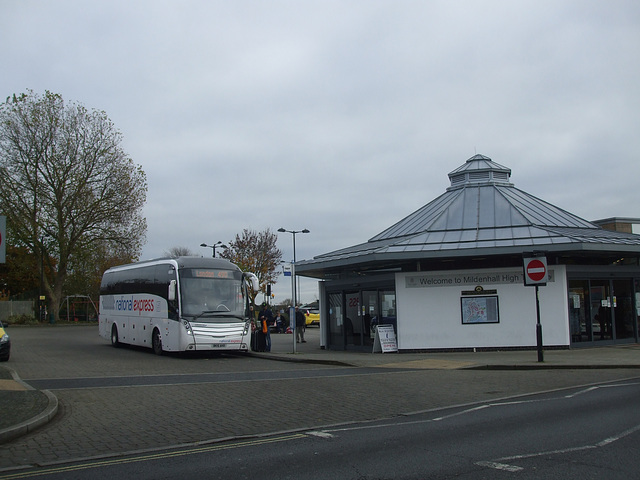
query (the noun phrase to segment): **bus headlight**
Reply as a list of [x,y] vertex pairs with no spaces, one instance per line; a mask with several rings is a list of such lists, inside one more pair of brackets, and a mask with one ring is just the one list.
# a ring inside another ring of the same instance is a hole
[[251,323],[249,319],[245,324],[243,335],[247,335],[248,334],[250,330],[250,327]]
[[190,323],[186,320],[183,319],[183,325],[185,328],[188,334],[192,335],[193,334],[192,329]]

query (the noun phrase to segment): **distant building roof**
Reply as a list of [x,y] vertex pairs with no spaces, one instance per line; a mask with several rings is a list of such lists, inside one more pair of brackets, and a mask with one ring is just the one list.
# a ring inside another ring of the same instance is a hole
[[640,252],[640,235],[607,230],[514,187],[510,180],[511,170],[482,155],[475,155],[449,174],[451,185],[446,192],[364,243],[325,254],[297,263],[296,270],[300,275],[321,276],[319,272],[326,268],[332,269],[369,262],[383,262],[425,258],[461,257],[479,255],[497,255],[535,250],[556,251],[612,250]]
[[640,218],[620,217],[605,218],[607,219],[594,220],[593,223],[605,229],[610,230],[621,232],[632,233],[640,233]]

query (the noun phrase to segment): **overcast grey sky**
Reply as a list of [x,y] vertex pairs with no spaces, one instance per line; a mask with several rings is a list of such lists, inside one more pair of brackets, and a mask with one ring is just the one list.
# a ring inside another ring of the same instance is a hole
[[[142,259],[157,257],[173,246],[188,247],[198,254],[211,255],[200,243],[227,242],[244,229],[309,229],[312,234],[296,236],[297,259],[305,259],[367,240],[444,192],[449,185],[447,174],[478,152],[512,169],[512,182],[519,188],[589,220],[614,216],[640,217],[640,86],[640,3],[636,0],[375,1],[172,1],[0,0],[0,99],[26,90],[59,92],[64,99],[105,111],[124,135],[124,148],[147,174],[149,188],[145,213],[149,225]],[[293,257],[291,234],[284,234],[278,243],[288,261]],[[279,299],[290,296],[289,282],[282,278],[274,290]],[[315,282],[303,282],[303,300],[312,301],[316,294]]]

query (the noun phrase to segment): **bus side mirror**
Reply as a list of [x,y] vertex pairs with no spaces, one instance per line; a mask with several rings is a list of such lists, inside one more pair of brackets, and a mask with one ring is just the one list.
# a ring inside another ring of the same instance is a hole
[[171,280],[169,284],[168,291],[168,300],[171,301],[175,301],[176,299],[176,280]]
[[245,277],[250,283],[253,292],[258,292],[260,288],[259,283],[259,281],[256,275],[252,273],[245,273]]

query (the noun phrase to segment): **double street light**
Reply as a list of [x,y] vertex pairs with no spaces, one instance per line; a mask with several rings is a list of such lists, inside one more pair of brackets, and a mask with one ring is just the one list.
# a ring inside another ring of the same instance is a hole
[[296,326],[295,323],[295,309],[297,301],[296,288],[295,272],[296,254],[296,234],[301,233],[305,234],[310,232],[307,228],[299,231],[293,230],[287,230],[283,228],[279,228],[277,232],[286,233],[291,233],[293,237],[293,261],[291,270],[292,284],[292,306],[290,309],[289,322],[291,327],[293,331],[293,353],[296,353],[296,339],[297,335],[295,331]]
[[213,258],[217,257],[216,256],[216,247],[223,248],[229,248],[225,245],[221,243],[223,242],[219,241],[212,245],[208,245],[204,243],[203,243],[199,246],[203,247],[212,248]]

